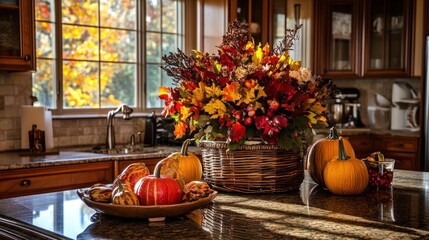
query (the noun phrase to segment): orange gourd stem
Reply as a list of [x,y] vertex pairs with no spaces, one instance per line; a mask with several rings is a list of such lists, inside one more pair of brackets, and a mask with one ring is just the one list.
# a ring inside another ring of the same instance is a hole
[[339,153],[338,160],[348,160],[349,158],[346,153],[343,142],[342,137],[339,137]]
[[183,156],[188,156],[188,147],[190,143],[194,141],[194,139],[186,139],[183,143],[181,148],[180,155]]
[[334,140],[339,139],[339,138],[336,127],[334,125],[330,130],[330,131],[327,137],[325,138],[332,140]]

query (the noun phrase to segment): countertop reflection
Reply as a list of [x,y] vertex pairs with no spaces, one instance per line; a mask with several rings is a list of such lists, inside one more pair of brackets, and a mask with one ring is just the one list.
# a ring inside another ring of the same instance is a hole
[[315,184],[307,175],[299,190],[281,194],[240,194],[220,192],[212,203],[185,216],[168,218],[163,222],[150,222],[145,219],[128,219],[113,217],[97,213],[82,202],[77,195],[75,190],[13,198],[0,200],[0,214],[22,221],[73,239],[203,239],[307,239],[311,238],[324,239],[410,239],[429,238],[429,173],[396,170],[393,187],[385,190],[367,190],[364,194],[357,196],[335,196]]

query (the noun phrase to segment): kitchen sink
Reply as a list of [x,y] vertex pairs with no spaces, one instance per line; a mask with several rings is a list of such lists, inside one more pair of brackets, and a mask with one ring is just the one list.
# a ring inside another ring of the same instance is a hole
[[115,147],[117,148],[112,149],[108,149],[103,146],[104,147],[96,146],[92,148],[91,152],[96,153],[113,155],[130,154],[140,154],[153,153],[157,153],[162,152],[162,149],[158,149],[153,147],[151,147],[133,146]]

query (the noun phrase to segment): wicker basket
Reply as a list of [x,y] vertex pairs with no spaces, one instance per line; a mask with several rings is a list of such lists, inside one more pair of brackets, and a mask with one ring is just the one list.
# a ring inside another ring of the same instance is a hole
[[200,141],[198,145],[201,149],[203,164],[203,178],[214,188],[221,191],[247,193],[265,193],[284,192],[299,189],[304,178],[303,161],[299,153],[294,153],[286,151],[275,145],[242,145],[238,150],[228,151],[226,143],[217,141]]

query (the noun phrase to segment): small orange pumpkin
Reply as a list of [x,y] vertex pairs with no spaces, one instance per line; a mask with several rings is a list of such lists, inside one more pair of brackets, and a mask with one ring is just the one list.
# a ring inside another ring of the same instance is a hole
[[[198,157],[192,153],[188,152],[188,148],[189,144],[194,140],[192,139],[186,139],[182,145],[180,152],[173,153],[166,158],[163,164],[165,167],[165,169],[170,168],[175,168],[179,170],[184,175],[185,179],[185,183],[188,183],[192,181],[201,180],[202,176],[202,166],[200,161]],[[165,172],[161,169],[161,175]]]
[[354,157],[348,157],[345,150],[342,138],[340,136],[338,145],[339,151],[339,156],[335,158],[328,162],[324,170],[324,179],[326,186],[332,193],[340,195],[356,195],[360,194],[365,191],[368,185],[368,180],[369,180],[367,168],[363,161]]
[[[323,174],[326,166],[329,161],[331,161],[334,157],[339,155],[338,148],[339,137],[336,128],[332,127],[328,136],[317,141],[311,146],[308,156],[307,164],[307,168],[310,176],[314,181],[322,186],[325,186],[324,178]],[[355,153],[351,144],[347,139],[343,139],[344,145],[346,151],[351,157],[355,157]]]

